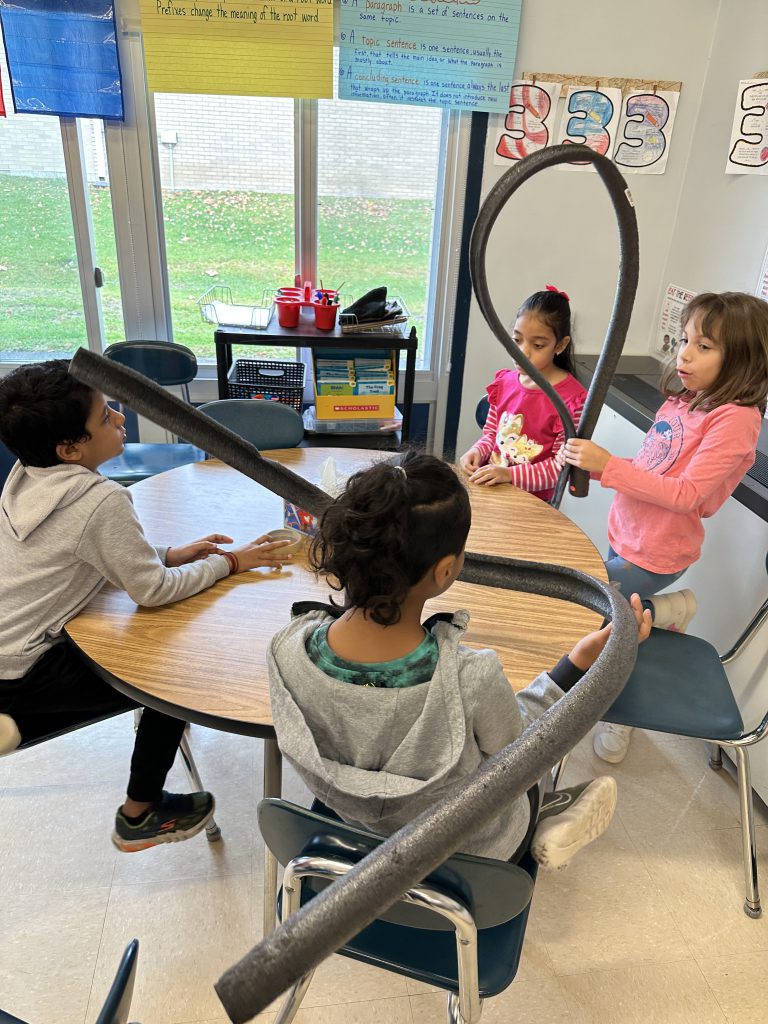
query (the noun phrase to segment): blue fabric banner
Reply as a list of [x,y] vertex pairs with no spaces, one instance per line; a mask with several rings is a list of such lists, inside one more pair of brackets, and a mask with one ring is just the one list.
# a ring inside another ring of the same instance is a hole
[[123,105],[113,0],[0,0],[0,22],[4,36],[13,97],[16,113],[123,119]]

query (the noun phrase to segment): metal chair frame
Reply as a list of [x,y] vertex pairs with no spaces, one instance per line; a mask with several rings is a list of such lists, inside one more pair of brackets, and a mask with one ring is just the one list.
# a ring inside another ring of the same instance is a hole
[[[400,898],[399,902],[417,906],[437,914],[449,921],[455,931],[459,986],[458,994],[451,992],[448,999],[448,1024],[475,1024],[480,1020],[483,1001],[479,995],[477,929],[469,907],[453,896],[436,887],[421,883],[407,890]],[[316,878],[331,881],[344,876],[356,866],[352,863],[340,858],[301,855],[288,862],[283,876],[281,918],[283,923],[300,909],[302,883],[305,878]],[[314,974],[314,968],[299,979],[288,991],[274,1024],[289,1024],[294,1019]]]

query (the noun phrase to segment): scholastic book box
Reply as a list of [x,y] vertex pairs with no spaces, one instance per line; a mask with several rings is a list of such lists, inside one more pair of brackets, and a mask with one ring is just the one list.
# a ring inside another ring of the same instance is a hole
[[386,419],[394,417],[396,385],[396,354],[394,350],[385,348],[378,350],[366,349],[314,350],[313,357],[316,420],[369,419]]

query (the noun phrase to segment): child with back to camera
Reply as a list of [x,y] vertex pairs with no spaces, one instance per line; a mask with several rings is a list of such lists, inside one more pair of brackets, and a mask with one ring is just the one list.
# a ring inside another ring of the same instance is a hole
[[[522,370],[501,369],[487,389],[489,410],[481,438],[459,460],[471,483],[486,486],[511,483],[547,501],[553,496],[560,470],[557,456],[562,447],[564,435],[561,419],[548,397]],[[512,334],[517,345],[554,388],[568,409],[577,428],[586,397],[586,391],[576,378],[571,329],[571,310],[568,296],[550,285],[526,299],[518,311]]]
[[[156,607],[192,596],[228,575],[260,566],[277,567],[292,560],[278,551],[286,542],[269,543],[265,536],[229,552],[219,548],[233,539],[217,533],[178,547],[154,547],[145,538],[128,489],[100,475],[98,466],[122,452],[125,438],[124,415],[109,407],[104,396],[70,376],[66,359],[22,366],[0,381],[0,439],[18,458],[5,484],[0,501],[0,756],[25,743],[86,721],[135,708],[138,704],[103,681],[62,631],[108,581],[125,590],[138,605]],[[211,793],[171,794],[162,790],[183,734],[184,722],[148,708],[143,711],[136,735],[126,800],[117,811],[112,841],[121,851],[132,852],[188,838],[202,830],[215,811]]]
[[[768,390],[768,304],[752,295],[731,293],[697,295],[685,308],[681,317],[683,332],[676,355],[662,373],[661,388],[666,397],[635,459],[620,459],[591,441],[576,438],[568,442],[561,458],[598,476],[602,486],[616,491],[608,521],[609,550],[605,568],[624,594],[636,591],[653,614],[654,626],[684,632],[696,612],[696,600],[690,589],[656,596],[658,591],[674,583],[700,556],[704,530],[701,520],[713,516],[732,493],[754,461]],[[627,753],[631,732],[630,728],[602,722],[594,738],[595,753],[610,763],[619,763]]]
[[[352,475],[343,494],[326,510],[310,552],[310,564],[344,594],[342,605],[295,605],[293,621],[273,637],[268,654],[272,713],[279,746],[317,799],[347,822],[388,835],[422,812],[519,735],[581,677],[594,662],[608,639],[610,625],[585,637],[552,669],[515,695],[493,650],[474,650],[460,644],[468,625],[468,613],[438,614],[422,623],[424,603],[448,590],[461,571],[471,515],[467,491],[453,469],[432,455],[408,456],[399,468],[384,462]],[[499,809],[499,816],[478,831],[464,851],[503,860],[519,858],[535,825],[531,849],[538,862],[559,868],[607,827],[616,803],[616,784],[610,777],[559,792],[537,816],[526,795]],[[632,597],[641,640],[650,631],[650,617]]]

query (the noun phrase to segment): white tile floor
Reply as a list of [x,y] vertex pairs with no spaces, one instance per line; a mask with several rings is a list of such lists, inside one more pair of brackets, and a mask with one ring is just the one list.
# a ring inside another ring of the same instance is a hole
[[[254,822],[261,774],[261,742],[193,728],[192,740],[202,777],[216,795],[224,841],[210,846],[203,838],[134,855],[117,854],[109,842],[111,817],[120,798],[133,737],[130,715],[0,760],[0,1006],[35,1024],[93,1024],[124,945],[135,935],[142,943],[131,1019],[147,1024],[226,1024],[227,1017],[211,986],[221,973],[258,940],[261,924],[262,851]],[[743,915],[737,791],[730,776],[709,771],[704,747],[692,741],[637,732],[625,764],[611,769],[593,756],[588,739],[574,753],[567,773],[570,782],[612,770],[619,782],[619,812],[607,834],[563,872],[539,876],[521,970],[509,991],[484,1005],[483,1024],[756,1024],[768,1021],[768,916],[755,922]],[[443,993],[335,956],[317,974],[296,1021],[300,1024],[435,1024],[446,1019]],[[768,903],[768,817],[758,811],[765,899]],[[307,798],[300,784],[286,771],[285,795],[298,800]],[[186,788],[181,772],[174,768],[172,787]],[[273,1024],[274,1012],[259,1018]]]

